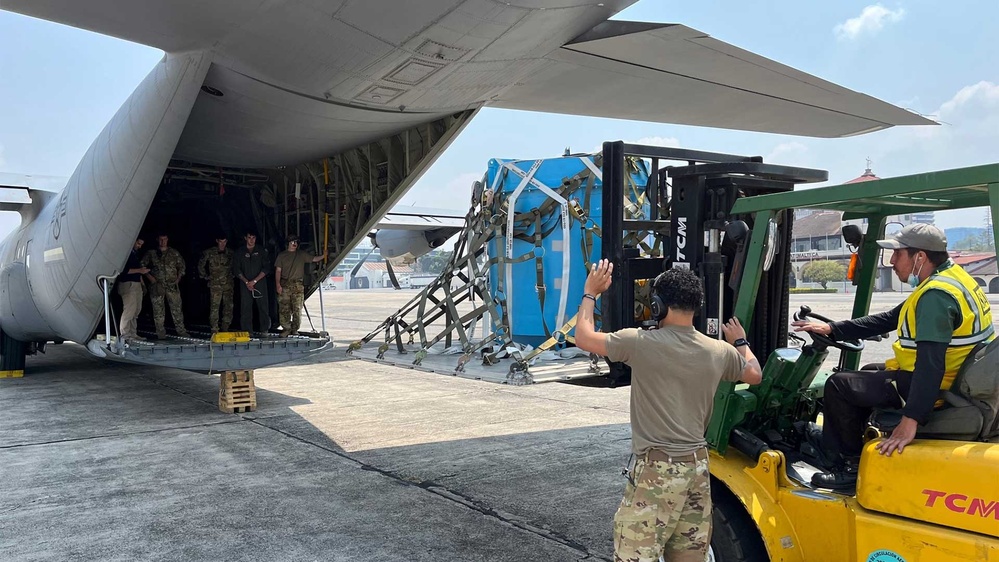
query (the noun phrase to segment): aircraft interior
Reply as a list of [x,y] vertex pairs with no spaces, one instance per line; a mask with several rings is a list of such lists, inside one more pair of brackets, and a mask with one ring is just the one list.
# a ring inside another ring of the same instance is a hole
[[[216,237],[224,234],[234,252],[244,246],[244,233],[256,231],[258,244],[268,250],[271,262],[285,248],[288,236],[300,236],[300,249],[320,255],[325,247],[329,258],[306,269],[306,297],[312,294],[354,246],[372,231],[381,216],[394,205],[471,117],[470,111],[439,119],[322,159],[295,165],[266,168],[236,168],[199,163],[175,157],[168,165],[139,234],[146,243],[139,254],[155,249],[159,232],[169,235],[169,245],[179,251],[186,261],[186,274],[180,284],[185,323],[194,337],[208,337],[209,290],[206,282],[198,277],[197,264],[203,250],[214,246]],[[139,320],[139,332],[153,334],[152,312],[147,295]],[[272,324],[276,327],[278,315],[273,277],[266,278]],[[111,310],[121,311],[121,299],[112,291]],[[233,327],[238,329],[239,302],[237,290]],[[173,331],[169,312],[166,319],[167,332]],[[97,333],[104,333],[104,322],[97,325]]]

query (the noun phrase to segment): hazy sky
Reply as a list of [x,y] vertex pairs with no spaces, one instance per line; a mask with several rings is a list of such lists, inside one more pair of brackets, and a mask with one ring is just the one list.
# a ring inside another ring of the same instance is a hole
[[[875,174],[884,177],[999,162],[999,1],[965,0],[952,5],[926,0],[875,4],[851,1],[809,2],[774,0],[762,4],[727,0],[708,2],[644,0],[618,15],[617,19],[682,23],[730,43],[839,84],[913,110],[943,123],[939,126],[898,128],[847,139],[821,140],[789,136],[491,109],[484,109],[403,200],[405,204],[457,208],[468,200],[470,183],[482,175],[490,157],[529,159],[560,155],[567,146],[574,151],[593,151],[605,140],[622,140],[763,156],[767,162],[829,169],[832,184],[860,176],[870,156]],[[72,28],[0,11],[0,172],[69,177],[94,138],[163,54],[158,50]],[[938,214],[938,226],[981,226],[985,211]]]

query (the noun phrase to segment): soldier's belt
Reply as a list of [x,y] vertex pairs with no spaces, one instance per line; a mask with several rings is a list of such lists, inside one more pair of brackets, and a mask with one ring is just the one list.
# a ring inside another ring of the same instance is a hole
[[282,278],[281,281],[283,283],[303,283],[303,280],[299,279],[294,279]]
[[660,449],[652,448],[646,451],[645,458],[647,462],[653,462],[682,463],[695,462],[698,460],[706,460],[708,457],[707,449],[703,447],[691,453],[680,455],[671,455]]

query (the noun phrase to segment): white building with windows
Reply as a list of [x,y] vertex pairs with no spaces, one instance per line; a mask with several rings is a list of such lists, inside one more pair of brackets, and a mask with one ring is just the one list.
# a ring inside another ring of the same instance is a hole
[[[823,260],[833,260],[848,266],[851,253],[842,237],[842,212],[818,209],[796,209],[792,237],[791,261],[797,287],[802,285],[801,268],[810,261]],[[934,224],[934,213],[930,211],[888,217],[887,233],[891,234],[900,230],[903,226],[914,223]],[[876,291],[889,291],[898,289],[898,282],[884,259],[874,286]],[[869,160],[863,175],[844,183],[851,184],[881,179],[872,173]],[[857,221],[863,232],[867,231],[866,221]]]

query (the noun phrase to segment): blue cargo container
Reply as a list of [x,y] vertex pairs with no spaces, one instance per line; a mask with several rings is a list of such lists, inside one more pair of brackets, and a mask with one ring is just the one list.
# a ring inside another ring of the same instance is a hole
[[[506,160],[494,159],[489,162],[485,185],[494,192],[493,210],[513,208],[505,216],[503,232],[488,243],[489,258],[501,256],[512,263],[493,264],[489,271],[490,293],[497,301],[504,302],[514,342],[536,346],[547,340],[546,329],[554,333],[577,312],[587,273],[587,264],[601,256],[601,242],[597,234],[602,223],[602,185],[591,155],[534,160]],[[637,161],[631,177],[638,190],[629,190],[627,197],[633,204],[632,219],[650,218],[648,202],[639,196],[648,181],[648,168],[645,162]],[[587,173],[592,177],[565,194],[565,205],[557,199],[565,184],[578,175]],[[587,219],[583,223],[566,207],[576,201]],[[531,214],[552,199],[558,201],[549,211],[539,215]],[[510,217],[523,213],[524,220],[514,223],[512,238],[508,227]],[[503,318],[493,318],[496,329],[506,323]],[[535,238],[539,223],[542,235],[539,245]],[[588,255],[584,255],[584,240],[588,238]],[[542,286],[544,290],[543,308],[541,301]],[[590,229],[590,236],[586,236],[585,229]],[[586,182],[593,182],[588,190]]]

